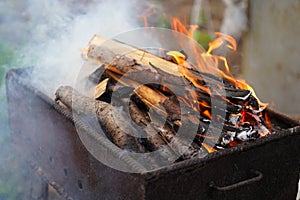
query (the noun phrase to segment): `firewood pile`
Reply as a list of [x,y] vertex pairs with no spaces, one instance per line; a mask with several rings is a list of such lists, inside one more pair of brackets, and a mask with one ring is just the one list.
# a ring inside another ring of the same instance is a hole
[[[209,153],[233,146],[243,142],[257,139],[271,133],[271,129],[264,111],[267,105],[259,101],[251,87],[243,81],[236,80],[230,73],[225,58],[213,55],[212,50],[225,43],[230,49],[235,49],[235,43],[231,37],[220,33],[216,33],[218,37],[215,41],[210,43],[210,49],[201,56],[202,60],[197,65],[190,62],[185,52],[164,50],[150,53],[115,40],[106,40],[100,36],[95,35],[83,52],[83,58],[88,62],[96,64],[98,68],[86,78],[95,85],[93,98],[80,93],[69,86],[62,86],[56,90],[56,101],[61,103],[70,108],[77,113],[83,113],[88,116],[96,114],[98,121],[110,141],[120,148],[134,152],[153,152],[160,149],[164,146],[164,151],[160,151],[162,159],[171,159],[175,157],[177,161],[197,157],[203,157]],[[224,62],[223,67],[219,67],[220,62]]]

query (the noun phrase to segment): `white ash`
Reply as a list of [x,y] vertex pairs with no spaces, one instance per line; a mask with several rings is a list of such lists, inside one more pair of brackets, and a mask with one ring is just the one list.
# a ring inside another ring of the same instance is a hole
[[224,147],[228,146],[231,142],[236,141],[248,141],[257,139],[259,136],[259,131],[255,129],[251,126],[249,126],[239,131],[228,131],[221,136],[220,139],[218,147]]
[[229,117],[228,123],[229,122],[234,125],[237,125],[240,121],[242,117],[242,114],[238,113],[240,114],[231,114]]
[[252,128],[248,129],[250,130],[244,130],[236,134],[236,138],[240,140],[241,141],[247,141],[251,140],[256,139],[258,134],[256,130],[252,130]]

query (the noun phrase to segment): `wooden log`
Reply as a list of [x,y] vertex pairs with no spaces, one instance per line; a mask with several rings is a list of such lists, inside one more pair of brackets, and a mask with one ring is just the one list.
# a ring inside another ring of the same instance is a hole
[[102,96],[106,91],[109,79],[107,78],[103,80],[97,85],[96,86],[95,88],[94,99],[96,99]]
[[[166,97],[160,93],[146,86],[144,87],[140,87],[140,90],[136,90],[136,93],[145,104],[151,107],[152,105],[161,104],[168,108],[168,107],[175,108],[174,103],[171,99]],[[238,128],[224,123],[228,121],[227,116],[226,119],[221,118],[224,120],[218,123],[214,123],[214,127],[210,128],[209,132],[203,132],[209,137],[214,137],[214,140],[210,140],[210,142],[207,142],[208,145],[213,146],[217,143],[219,136],[215,133],[223,134],[228,131],[233,132],[239,132],[244,131],[242,127]],[[164,127],[164,131],[161,131],[161,136],[166,140],[168,144],[172,143],[174,147],[176,147],[175,151],[182,153],[184,152],[178,147],[181,146],[181,149],[184,149],[180,141],[174,139],[176,134],[174,131],[167,127]],[[182,118],[180,115],[180,107],[177,106],[177,109],[170,111],[173,115],[175,114],[180,121],[180,125],[192,122],[195,123],[199,123],[199,126],[207,130],[208,126],[202,123],[198,120],[190,120],[191,115]],[[190,146],[182,156],[185,160],[186,158],[193,157],[193,155],[198,155],[202,151],[197,150]],[[123,79],[121,84],[128,85],[137,86],[138,84],[131,80]],[[230,108],[237,113],[241,111],[241,107],[233,104],[229,104]],[[116,75],[112,73],[109,73],[113,78],[117,80]],[[159,111],[157,112],[164,117],[166,114]],[[153,127],[157,130],[159,130],[158,125],[157,127],[154,123]],[[171,106],[167,105],[171,102]],[[217,105],[216,109],[220,109]],[[189,107],[185,109],[190,110]],[[223,101],[219,101],[220,104]],[[201,145],[200,143],[197,144]]]
[[[88,46],[83,52],[84,57],[89,60],[98,64],[104,64],[105,68],[119,75],[124,75],[126,72],[126,77],[136,82],[144,82],[155,83],[169,87],[170,90],[176,90],[181,82],[181,88],[183,88],[182,79],[185,75],[194,80],[194,84],[198,84],[200,88],[195,88],[201,95],[212,96],[210,95],[216,96],[221,95],[214,91],[214,88],[225,86],[223,89],[226,94],[224,97],[220,97],[219,99],[226,98],[241,101],[245,101],[250,96],[251,92],[247,90],[243,90],[234,88],[234,84],[229,80],[214,76],[214,75],[196,71],[192,69],[185,69],[183,75],[181,72],[181,67],[176,64],[160,58],[152,54],[117,41],[107,40],[100,36],[95,36],[93,37]],[[240,107],[228,102],[228,111],[235,114],[242,110]],[[213,89],[209,91],[208,86]],[[126,51],[126,55],[120,55],[125,53]],[[226,85],[224,85],[225,81]]]
[[[153,127],[158,131],[161,136],[161,137],[165,138],[165,139],[170,147],[176,154],[180,155],[181,159],[185,160],[188,159],[196,157],[201,158],[199,157],[204,157],[208,152],[202,147],[193,142],[193,140],[189,143],[185,140],[183,138],[181,139],[176,136],[176,132],[166,124],[162,127],[158,126],[156,121],[154,120],[152,123]],[[187,130],[186,133],[189,134],[195,134],[190,132],[190,130]]]
[[[172,91],[177,91],[178,85],[189,88],[180,92],[185,93],[192,93],[193,99],[188,99],[183,93],[180,100],[185,99],[188,105],[194,100],[203,101],[212,108],[222,112],[225,111],[225,117],[217,116],[223,118],[218,123],[223,126],[218,128],[224,127],[225,131],[239,132],[234,125],[238,125],[238,117],[236,119],[232,116],[239,116],[242,111],[253,113],[259,112],[259,101],[253,96],[251,91],[238,88],[237,82],[234,78],[227,76],[222,73],[220,77],[214,75],[196,71],[194,67],[185,67],[160,58],[152,54],[118,41],[106,40],[99,36],[95,36],[90,42],[88,47],[84,50],[83,54],[86,59],[95,63],[103,65],[108,72],[109,77],[126,86],[133,87],[136,95],[142,100],[144,104],[153,109],[162,116],[169,117],[170,122],[178,123],[178,127],[182,124],[181,119],[182,114],[180,108],[170,96],[172,96]],[[170,143],[178,143],[174,137],[175,132],[172,130],[169,132],[164,130],[161,134],[163,139]],[[141,85],[143,81],[150,82],[155,82],[159,85],[167,87],[166,93],[163,93],[161,88],[150,87],[147,85]],[[206,121],[212,118],[208,116],[200,116],[200,120]],[[197,123],[199,119],[193,120],[186,118],[184,119],[190,121]],[[211,97],[214,99],[214,105],[212,105]],[[218,138],[214,136],[214,144]],[[226,92],[224,96],[220,91]],[[153,127],[158,129],[154,123]]]
[[[127,71],[137,62],[147,68],[142,69],[144,70],[149,70],[153,72],[157,72],[154,68],[149,65],[149,62],[153,64],[169,74],[176,76],[181,76],[178,69],[178,65],[167,61],[152,54],[126,44],[113,40],[108,40],[96,34],[91,40],[88,45],[83,51],[83,56],[87,59],[93,62],[100,64],[105,64],[114,66],[118,63],[120,59],[123,60],[130,60],[131,66],[128,66],[128,64],[124,64],[117,66],[120,67],[125,68],[125,70],[121,69],[121,71]],[[122,56],[126,53],[126,59]]]
[[96,84],[98,84],[101,80],[102,74],[103,76],[105,69],[105,67],[102,63],[95,71],[88,76],[88,79],[92,82]]
[[[112,106],[106,102],[95,100],[95,101],[88,97],[82,95],[75,91],[72,87],[68,86],[62,86],[57,89],[55,95],[57,101],[61,101],[65,105],[79,113],[84,113],[85,115],[92,116],[96,113],[97,118],[105,132],[109,135],[112,140],[114,144],[123,149],[126,149],[131,151],[140,152],[144,152],[144,149],[136,138],[130,135],[126,134],[123,130],[129,133],[133,133],[135,131],[133,127],[129,124],[127,119],[123,119],[121,115],[113,116]],[[122,129],[115,121],[116,119],[120,123],[122,123]],[[76,101],[76,103],[72,104],[73,100],[73,94]]]
[[154,158],[156,159],[160,159],[160,161],[164,162],[170,160],[174,160],[179,156],[167,145],[168,143],[167,141],[163,139],[157,130],[153,125],[148,115],[141,111],[138,107],[135,102],[131,101],[130,101],[129,105],[129,109],[130,115],[131,115],[134,122],[143,128],[143,131],[145,131],[147,135],[146,144],[147,149],[151,152],[159,150],[159,154],[161,158],[165,159],[165,161],[164,161],[159,158]]
[[[241,100],[246,100],[252,92],[234,88],[234,84],[225,78],[223,79],[210,74],[199,72],[192,69],[185,69],[184,75],[180,71],[181,67],[171,62],[162,59],[154,55],[144,51],[135,49],[135,48],[116,41],[106,40],[99,36],[95,36],[90,42],[90,43],[83,53],[85,58],[95,63],[103,65],[108,69],[120,75],[127,73],[129,73],[127,76],[136,81],[141,80],[148,82],[154,82],[161,84],[175,85],[181,82],[181,77],[184,76],[188,78],[191,78],[203,87],[199,88],[202,92],[207,94],[208,90],[205,87],[213,88],[217,88],[224,85],[224,90],[227,98]],[[124,55],[118,55],[118,52],[123,52],[117,48],[135,51]],[[143,51],[144,55],[140,60],[137,60]],[[210,92],[214,95],[219,95],[213,90]]]
[[[140,126],[144,127],[143,130],[149,135],[153,136],[147,137],[148,145],[151,151],[155,151],[164,148],[164,150],[160,152],[161,156],[166,159],[172,160],[176,155],[181,157],[181,159],[188,159],[194,157],[203,157],[207,153],[205,149],[201,148],[201,144],[200,146],[196,144],[191,141],[191,144],[184,144],[187,142],[176,137],[176,133],[173,128],[168,125],[168,123],[164,124],[163,126],[159,125],[164,120],[161,115],[149,116],[144,112],[141,111],[135,103],[134,101],[129,101],[129,111],[134,122]],[[190,130],[190,127],[185,123],[192,123],[185,119],[182,119],[184,122],[186,130]],[[184,131],[188,134],[196,134],[187,131]],[[136,99],[136,97],[132,99]]]
[[126,86],[130,86],[134,88],[134,92],[149,108],[153,109],[158,113],[163,116],[167,117],[170,121],[174,121],[180,119],[181,114],[179,105],[170,98],[165,96],[165,95],[160,92],[145,85],[141,85],[138,83],[129,79],[122,77],[122,80],[121,77],[112,72],[107,72],[107,73],[110,77],[116,81],[117,81]]

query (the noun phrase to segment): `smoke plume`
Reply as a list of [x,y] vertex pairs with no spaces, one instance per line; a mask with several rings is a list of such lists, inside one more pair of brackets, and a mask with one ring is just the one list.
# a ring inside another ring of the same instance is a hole
[[30,21],[34,24],[30,37],[29,44],[26,49],[22,62],[22,66],[30,66],[34,65],[35,69],[32,75],[34,85],[36,85],[49,96],[53,96],[55,89],[60,85],[71,85],[78,74],[83,64],[80,49],[85,47],[94,34],[99,34],[107,38],[110,38],[120,33],[130,30],[137,27],[137,15],[134,11],[134,6],[137,2],[124,0],[110,1],[79,1],[64,2],[56,0],[52,1],[28,0],[28,6],[25,13],[30,17]]

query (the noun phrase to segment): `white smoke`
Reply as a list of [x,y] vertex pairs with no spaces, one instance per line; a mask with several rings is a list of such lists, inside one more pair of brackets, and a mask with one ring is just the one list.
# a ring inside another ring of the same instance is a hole
[[75,1],[67,3],[57,0],[47,1],[49,0],[28,0],[28,6],[26,10],[26,15],[28,15],[33,26],[30,42],[26,50],[22,60],[22,65],[31,66],[35,67],[33,74],[33,83],[49,96],[53,96],[55,89],[61,85],[71,85],[78,74],[83,64],[80,49],[85,47],[94,34],[99,34],[107,38],[110,38],[122,32],[128,31],[137,27],[137,16],[134,12],[134,5],[138,2],[126,0],[104,1],[99,2],[87,1]]
[[[132,29],[138,26],[134,6],[142,1],[128,0],[101,1],[97,0],[0,0],[0,78],[0,143],[1,147],[0,158],[0,199],[30,199],[24,194],[32,194],[32,186],[23,180],[23,173],[28,171],[18,164],[19,158],[14,154],[14,150],[11,146],[10,132],[8,122],[5,87],[2,81],[6,72],[13,67],[20,67],[33,66],[35,70],[27,79],[32,81],[32,84],[52,98],[56,89],[61,85],[72,85],[82,64],[81,54],[80,49],[86,46],[94,34],[99,34],[109,38],[118,34]],[[12,116],[19,113],[8,113]]]
[[226,11],[225,9],[224,17],[221,28],[221,32],[225,33],[234,37],[235,37],[235,39],[239,40],[243,32],[247,31],[248,27],[248,19],[247,12],[248,4],[248,0],[223,0],[226,6]]

